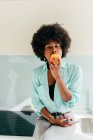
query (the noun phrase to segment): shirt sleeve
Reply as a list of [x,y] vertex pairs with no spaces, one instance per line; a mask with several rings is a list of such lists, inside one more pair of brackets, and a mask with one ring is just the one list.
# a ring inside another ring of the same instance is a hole
[[41,110],[44,106],[39,97],[37,90],[37,84],[36,79],[37,79],[34,71],[32,71],[32,75],[31,78],[32,76],[31,80],[32,78],[31,83],[31,100],[33,105],[35,109],[36,114],[39,116],[40,116],[40,114]]
[[72,95],[72,97],[70,101],[66,102],[65,102],[69,108],[73,107],[75,104],[76,103],[79,101],[81,92],[82,90],[82,71],[81,67],[76,65],[74,69],[73,73],[71,77],[71,82],[70,80],[71,83],[69,89],[71,91]]

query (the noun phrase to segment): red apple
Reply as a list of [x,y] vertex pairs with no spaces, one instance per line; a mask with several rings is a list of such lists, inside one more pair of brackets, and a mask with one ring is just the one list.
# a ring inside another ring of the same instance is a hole
[[58,54],[52,54],[50,58],[50,63],[57,64],[59,64],[60,60],[61,60],[61,56]]

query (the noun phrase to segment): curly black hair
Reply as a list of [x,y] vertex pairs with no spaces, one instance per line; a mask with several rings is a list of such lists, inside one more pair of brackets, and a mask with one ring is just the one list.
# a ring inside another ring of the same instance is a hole
[[37,57],[39,57],[41,61],[45,61],[44,58],[44,52],[45,46],[50,40],[55,41],[56,41],[61,45],[62,53],[62,58],[66,56],[67,53],[69,48],[70,48],[71,40],[71,39],[67,31],[62,27],[61,26],[60,24],[57,23],[53,24],[43,25],[37,30],[36,34],[35,32],[32,38],[32,42],[31,43],[33,51]]

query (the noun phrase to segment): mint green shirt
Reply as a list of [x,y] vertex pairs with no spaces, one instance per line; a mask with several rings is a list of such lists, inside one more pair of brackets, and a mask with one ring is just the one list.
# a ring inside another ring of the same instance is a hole
[[57,85],[57,83],[55,83],[54,92],[54,101],[52,101],[49,94],[48,79],[48,70],[47,65],[46,63],[42,65],[37,68],[35,68],[32,72],[31,92],[31,97],[32,103],[35,109],[36,114],[39,116],[40,116],[40,112],[43,107],[46,107],[49,112],[51,113],[56,112],[60,112],[64,113],[72,110],[70,109],[79,101],[82,88],[82,71],[81,67],[75,64],[71,64],[66,62],[62,60],[61,61],[61,69],[62,77],[67,87],[71,92],[72,94],[72,99],[66,102],[63,100]]

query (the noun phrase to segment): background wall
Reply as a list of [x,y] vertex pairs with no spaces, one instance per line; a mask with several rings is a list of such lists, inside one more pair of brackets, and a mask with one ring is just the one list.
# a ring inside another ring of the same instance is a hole
[[72,47],[68,55],[92,55],[93,53],[93,48],[92,50],[93,43],[92,39],[93,33],[93,14],[92,16],[93,10],[93,0],[0,0],[0,54],[3,55],[29,55],[33,54],[31,49],[31,45],[30,44],[33,33],[43,24],[53,23],[57,22],[63,25],[68,31],[71,36],[72,40]]

